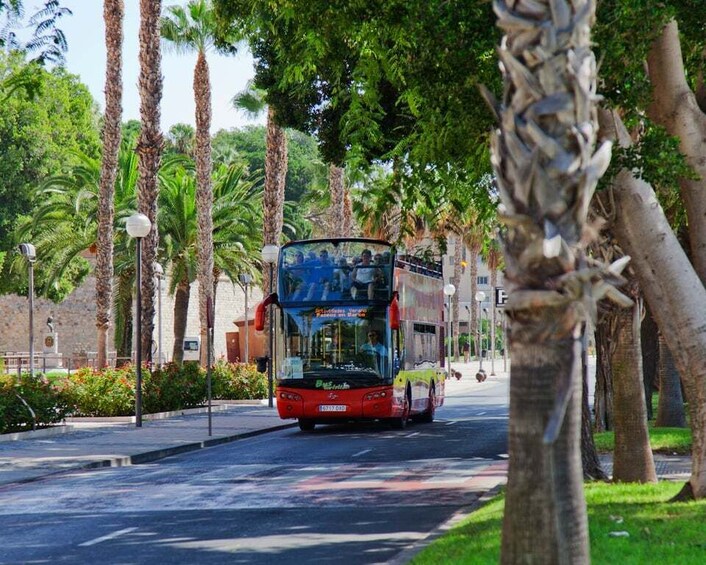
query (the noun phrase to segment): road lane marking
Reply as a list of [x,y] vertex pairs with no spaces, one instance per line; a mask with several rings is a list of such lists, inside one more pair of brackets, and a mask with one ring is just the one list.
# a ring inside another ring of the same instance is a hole
[[137,527],[130,527],[132,528],[127,528],[113,532],[104,536],[99,537],[89,541],[79,544],[79,547],[86,547],[90,546],[106,541],[114,539],[120,536],[131,532],[138,529]]
[[371,449],[366,449],[352,455],[352,457],[357,457],[365,454],[373,450]]

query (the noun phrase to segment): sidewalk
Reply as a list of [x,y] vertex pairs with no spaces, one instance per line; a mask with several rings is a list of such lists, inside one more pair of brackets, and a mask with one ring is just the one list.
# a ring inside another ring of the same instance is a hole
[[41,436],[15,441],[0,442],[0,485],[29,481],[68,470],[127,465],[144,463],[177,454],[204,448],[296,425],[294,421],[280,419],[275,409],[260,405],[226,405],[213,407],[212,418],[212,435],[208,436],[208,414],[204,413],[175,416],[161,420],[143,420],[143,426],[139,429],[132,423],[71,423],[72,428],[68,432],[46,437]]

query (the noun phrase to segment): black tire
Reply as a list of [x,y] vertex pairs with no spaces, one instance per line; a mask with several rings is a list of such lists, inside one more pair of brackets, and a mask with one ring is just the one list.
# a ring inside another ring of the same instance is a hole
[[405,403],[402,416],[397,418],[392,418],[392,424],[395,429],[399,429],[401,430],[406,428],[408,421],[410,417],[411,407],[411,394],[408,388],[405,397]]
[[435,388],[433,384],[432,385],[429,392],[429,405],[426,411],[419,416],[419,421],[423,423],[431,423],[434,421],[435,413],[435,403],[436,399],[435,392]]
[[316,423],[312,420],[304,419],[300,418],[298,421],[298,424],[301,431],[308,432],[314,431]]

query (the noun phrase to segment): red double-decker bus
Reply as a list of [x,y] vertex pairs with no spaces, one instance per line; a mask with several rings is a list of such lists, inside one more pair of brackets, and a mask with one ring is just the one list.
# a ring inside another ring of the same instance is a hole
[[274,368],[278,414],[285,419],[297,419],[302,431],[311,431],[318,424],[355,420],[388,420],[397,427],[405,427],[409,419],[432,422],[436,408],[443,404],[445,376],[442,369],[443,353],[443,281],[440,265],[405,256],[397,256],[393,247],[385,241],[360,238],[341,238],[290,242],[282,247],[278,264],[277,291],[259,305],[255,324],[264,327],[265,306],[275,304]]

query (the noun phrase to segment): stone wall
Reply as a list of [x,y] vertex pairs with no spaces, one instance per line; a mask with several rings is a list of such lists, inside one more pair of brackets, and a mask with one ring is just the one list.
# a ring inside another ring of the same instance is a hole
[[[95,297],[95,277],[89,276],[81,287],[77,288],[63,303],[57,304],[43,298],[35,298],[34,329],[34,349],[41,354],[43,337],[49,331],[46,322],[48,317],[52,316],[58,337],[58,350],[66,358],[79,351],[95,352],[97,347]],[[0,353],[11,352],[29,352],[29,341],[28,298],[15,295],[0,296]],[[214,358],[227,357],[226,333],[238,331],[233,321],[244,316],[244,294],[241,288],[222,277],[217,288],[214,334]],[[174,299],[166,293],[167,281],[162,282],[162,340],[164,355],[167,360],[171,359],[173,344],[173,317]],[[193,283],[191,290],[186,336],[199,336],[198,297],[198,283]],[[250,317],[253,316],[255,306],[262,298],[261,290],[250,288],[249,304]],[[154,338],[156,347],[158,339],[158,322],[157,301],[155,301],[155,327]],[[109,343],[112,351],[113,334],[111,329]]]

